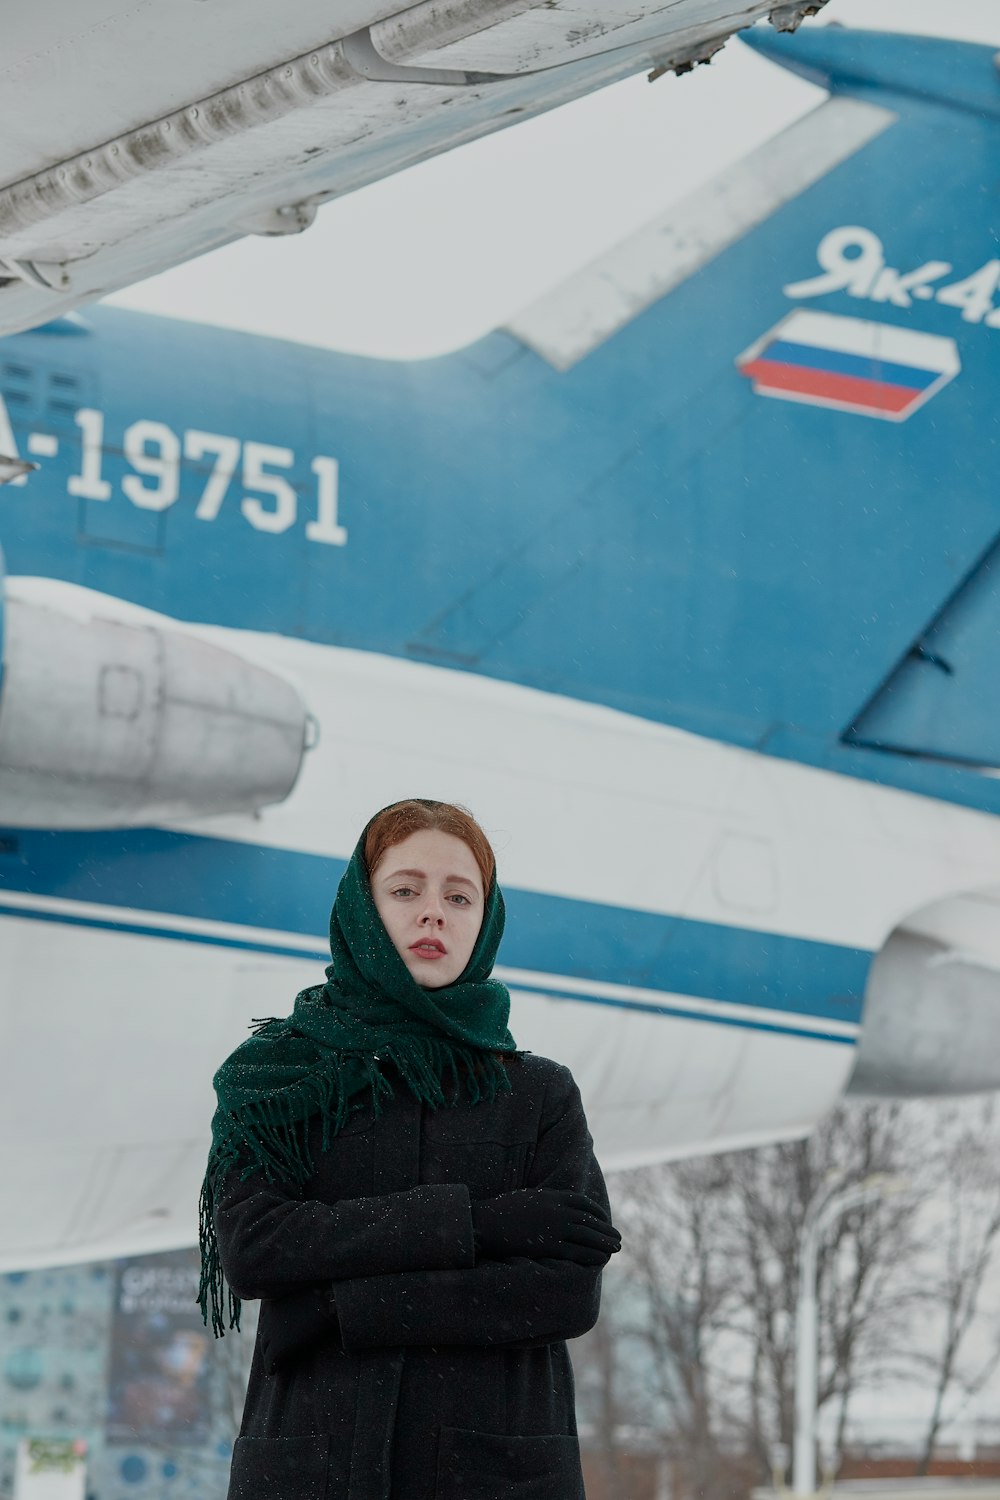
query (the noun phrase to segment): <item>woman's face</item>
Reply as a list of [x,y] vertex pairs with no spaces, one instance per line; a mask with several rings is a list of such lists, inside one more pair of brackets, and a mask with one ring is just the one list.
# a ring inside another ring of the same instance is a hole
[[480,871],[472,852],[461,839],[437,830],[420,830],[386,851],[370,878],[375,904],[390,938],[417,984],[432,990],[453,983],[465,969],[479,934],[484,912],[484,892]]

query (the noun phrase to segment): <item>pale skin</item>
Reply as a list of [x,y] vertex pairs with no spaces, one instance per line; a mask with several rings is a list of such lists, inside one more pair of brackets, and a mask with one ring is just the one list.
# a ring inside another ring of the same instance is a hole
[[482,878],[474,855],[461,839],[436,829],[420,830],[388,849],[369,878],[375,904],[391,941],[412,976],[421,987],[433,990],[453,983],[467,966],[482,925],[485,903]]

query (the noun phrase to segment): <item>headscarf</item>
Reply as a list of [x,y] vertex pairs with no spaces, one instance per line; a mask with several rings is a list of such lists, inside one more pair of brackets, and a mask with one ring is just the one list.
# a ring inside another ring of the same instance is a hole
[[226,1310],[230,1328],[239,1327],[240,1299],[226,1286],[214,1224],[214,1210],[224,1177],[239,1165],[243,1179],[259,1167],[272,1180],[299,1188],[315,1171],[308,1142],[308,1121],[321,1115],[323,1151],[348,1117],[370,1099],[377,1114],[394,1089],[379,1064],[390,1061],[415,1097],[434,1108],[459,1102],[463,1081],[472,1104],[512,1087],[499,1053],[515,1055],[515,1044],[508,1027],[510,999],[506,986],[490,978],[505,923],[504,900],[494,877],[486,894],[483,921],[469,963],[455,982],[437,989],[423,989],[411,975],[389,937],[375,905],[364,854],[368,824],[339,883],[330,918],[331,960],[324,983],[299,992],[290,1016],[255,1022],[256,1031],[224,1061],[213,1079],[219,1103],[212,1122],[212,1143],[200,1199],[199,1234],[202,1262],[198,1303],[217,1336],[224,1335]]

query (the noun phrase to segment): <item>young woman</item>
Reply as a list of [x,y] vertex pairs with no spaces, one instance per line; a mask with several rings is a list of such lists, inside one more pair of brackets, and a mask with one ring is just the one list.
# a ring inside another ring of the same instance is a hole
[[383,809],[366,827],[338,889],[330,923],[332,959],[325,984],[300,993],[290,1018],[264,1022],[215,1075],[219,1102],[202,1202],[202,1306],[218,1334],[238,1324],[240,1298],[261,1299],[261,1314],[243,1422],[233,1459],[228,1500],[584,1500],[567,1340],[591,1329],[598,1315],[601,1270],[620,1245],[576,1086],[567,1067],[516,1048],[508,1028],[509,995],[490,975],[504,925],[504,906],[487,837],[468,813],[447,803],[412,800]]

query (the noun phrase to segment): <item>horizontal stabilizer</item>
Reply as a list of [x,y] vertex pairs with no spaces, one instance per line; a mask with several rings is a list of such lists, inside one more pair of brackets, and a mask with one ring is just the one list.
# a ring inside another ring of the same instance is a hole
[[786,36],[762,25],[743,33],[741,39],[756,52],[807,80],[833,92],[865,92],[875,89],[932,99],[987,115],[1000,116],[1000,82],[993,47],[935,38],[826,26],[802,27],[795,36]]
[[845,736],[847,742],[879,750],[965,763],[989,770],[1000,768],[1000,728],[996,708],[996,665],[1000,628],[1000,547],[999,543],[968,577],[877,692]]

